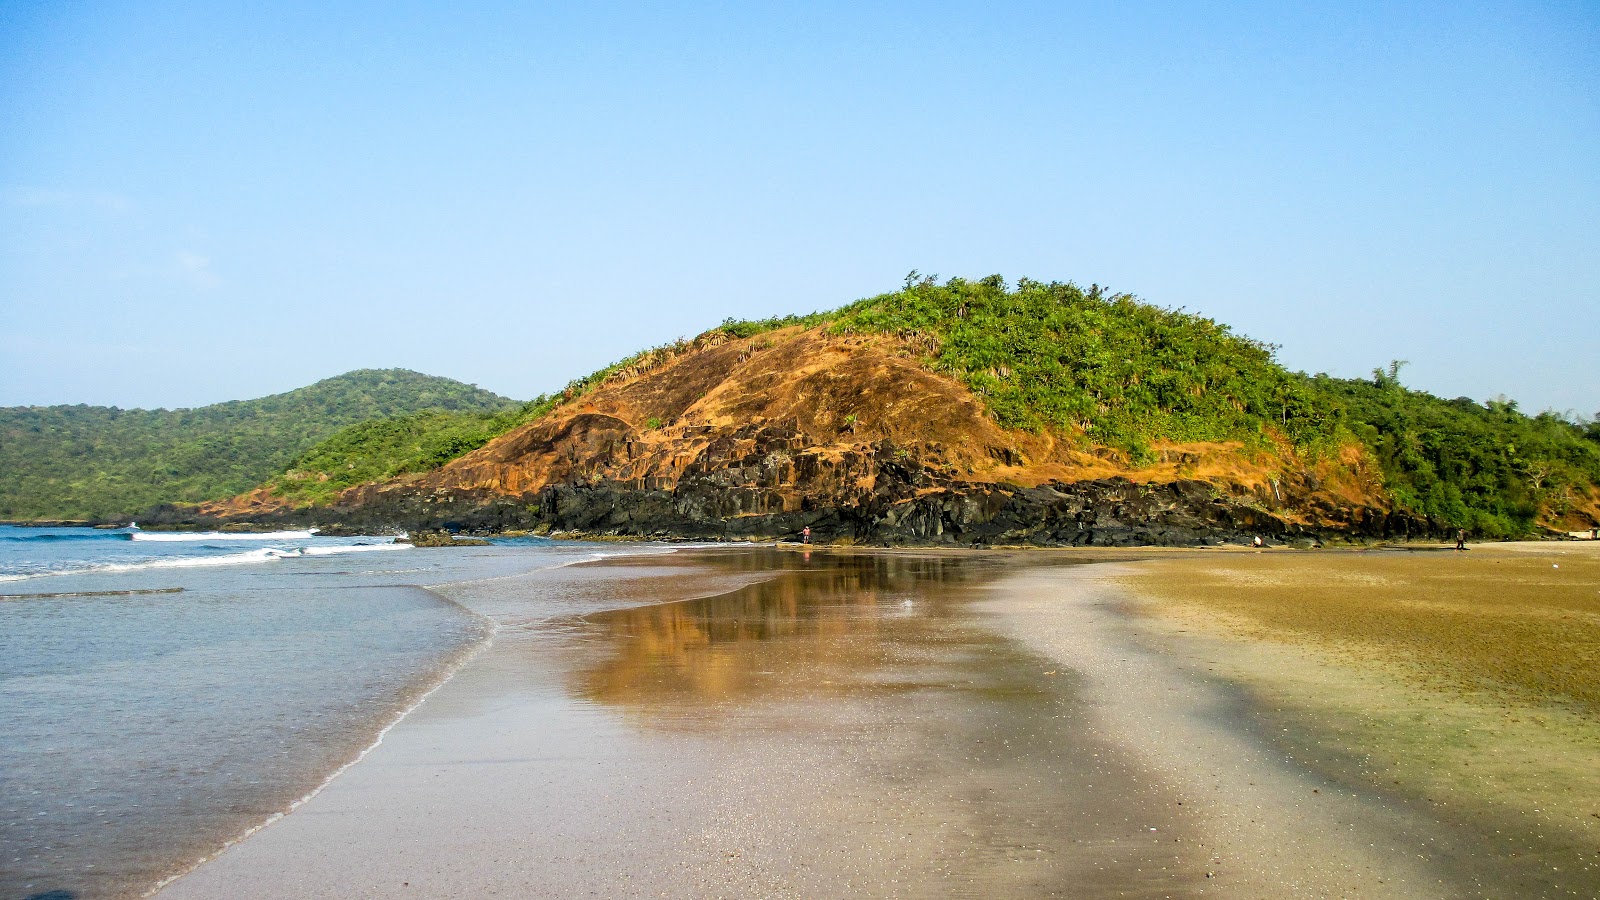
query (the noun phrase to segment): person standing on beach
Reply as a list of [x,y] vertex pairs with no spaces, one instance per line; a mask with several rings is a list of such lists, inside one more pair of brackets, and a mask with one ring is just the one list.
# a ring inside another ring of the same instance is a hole
[[1455,550],[1460,551],[1465,550],[1466,532],[1464,528],[1458,530],[1456,540]]
[[809,526],[805,526],[802,531],[802,540],[803,544],[809,545],[811,541],[811,530]]

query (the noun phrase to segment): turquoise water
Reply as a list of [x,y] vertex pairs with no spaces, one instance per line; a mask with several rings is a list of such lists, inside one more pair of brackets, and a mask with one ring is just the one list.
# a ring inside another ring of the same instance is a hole
[[268,534],[146,532],[136,528],[109,530],[86,528],[31,528],[0,525],[0,595],[31,589],[12,584],[43,575],[125,572],[149,569],[198,568],[263,562],[309,555],[341,555],[409,549],[387,537],[353,538],[322,538],[309,531],[285,531]]
[[[0,528],[0,655],[0,898],[136,897],[288,808],[356,756],[487,634],[487,622],[427,590],[427,586],[518,573],[594,558],[592,545],[527,540],[480,548],[414,549],[385,538],[321,538],[301,532],[264,536],[187,535],[181,540],[80,529]],[[96,596],[106,591],[164,591]]]

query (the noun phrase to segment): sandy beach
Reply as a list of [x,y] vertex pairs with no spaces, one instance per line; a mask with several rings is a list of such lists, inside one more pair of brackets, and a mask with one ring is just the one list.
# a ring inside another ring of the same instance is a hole
[[1162,897],[1406,897],[1585,896],[1593,876],[1544,870],[1582,864],[1584,851],[1556,842],[1530,863],[1492,839],[1495,829],[1528,826],[1502,805],[1448,814],[1415,796],[1406,777],[1384,788],[1347,766],[1341,754],[1309,752],[1324,737],[1267,691],[1273,669],[1237,662],[1261,638],[1200,629],[1136,579],[1225,557],[1216,553],[797,551],[719,549],[587,564],[437,589],[495,624],[494,638],[355,764],[299,808],[165,887],[161,898],[356,896],[656,897],[985,896]]

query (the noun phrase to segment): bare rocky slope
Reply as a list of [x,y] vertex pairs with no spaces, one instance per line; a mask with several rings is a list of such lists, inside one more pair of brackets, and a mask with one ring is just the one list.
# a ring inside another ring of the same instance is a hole
[[788,327],[740,338],[723,329],[637,359],[588,391],[575,394],[549,413],[434,471],[351,488],[325,506],[296,506],[267,488],[199,508],[164,507],[151,520],[175,525],[312,524],[358,530],[387,527],[504,530],[717,539],[789,538],[808,525],[818,540],[941,545],[1175,545],[1266,537],[1281,539],[1421,533],[1423,521],[1390,511],[1376,467],[1357,441],[1310,458],[1285,440],[1249,447],[1238,441],[1156,442],[1140,463],[1071,429],[1005,429],[965,383],[931,368],[916,336],[845,332],[822,325]]

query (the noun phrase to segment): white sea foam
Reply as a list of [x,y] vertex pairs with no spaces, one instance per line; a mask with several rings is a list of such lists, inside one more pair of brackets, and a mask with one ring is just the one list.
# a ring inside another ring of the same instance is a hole
[[306,539],[315,536],[315,530],[284,531],[251,533],[247,532],[157,532],[133,531],[129,537],[135,541],[174,542],[257,541],[272,541]]
[[303,547],[267,547],[211,556],[177,556],[149,558],[125,562],[107,562],[73,565],[48,571],[0,575],[0,582],[19,581],[48,576],[127,572],[157,569],[173,569],[255,564],[302,557],[329,556],[371,551],[406,550],[412,547],[408,544],[386,543]]
[[107,565],[102,570],[120,570],[150,568],[180,568],[244,564],[307,556],[326,556],[369,551],[398,550],[410,549],[409,544],[385,544],[282,548],[264,548],[210,557],[177,557],[142,561],[137,563]]
[[208,557],[173,557],[143,560],[126,563],[105,563],[92,566],[88,571],[114,572],[152,569],[206,567],[266,562],[283,558],[292,558],[303,554],[299,548],[261,548],[242,552]]
[[335,555],[356,552],[401,550],[411,549],[411,544],[393,543],[379,544],[348,545],[334,546],[313,546],[304,548],[305,555],[312,556]]

